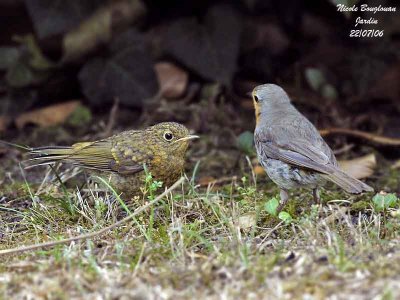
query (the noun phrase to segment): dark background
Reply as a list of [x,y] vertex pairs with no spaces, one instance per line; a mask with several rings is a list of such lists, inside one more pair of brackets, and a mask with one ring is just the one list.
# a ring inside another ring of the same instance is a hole
[[[334,1],[279,1],[257,0],[225,1],[143,1],[135,0],[108,1],[92,0],[78,1],[32,0],[21,1],[1,0],[0,5],[0,138],[34,145],[71,143],[77,140],[98,138],[128,128],[139,128],[162,121],[177,121],[185,124],[193,131],[203,136],[205,147],[198,146],[192,153],[195,158],[202,158],[212,149],[222,149],[220,155],[231,156],[229,151],[236,148],[240,134],[255,127],[251,100],[247,95],[255,85],[268,82],[280,84],[287,90],[296,106],[320,129],[333,127],[360,130],[382,136],[400,138],[400,22],[399,13],[380,12],[375,14],[338,12]],[[381,141],[338,134],[328,137],[330,145],[337,148],[353,143],[350,153],[366,153],[376,149],[387,158],[392,159],[400,155],[397,147]],[[364,38],[350,38],[349,34],[351,29],[369,29],[384,30],[384,37]],[[397,1],[339,1],[349,5],[366,3],[370,6],[396,6]],[[357,16],[368,19],[371,15],[378,20],[378,25],[354,25]],[[110,109],[119,106],[110,117]],[[41,108],[51,108],[46,115]]]

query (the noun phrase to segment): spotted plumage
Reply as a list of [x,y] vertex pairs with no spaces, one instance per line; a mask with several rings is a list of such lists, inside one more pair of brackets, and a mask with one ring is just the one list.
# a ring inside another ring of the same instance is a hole
[[52,164],[57,161],[65,161],[87,169],[96,174],[102,174],[108,177],[117,190],[127,193],[137,193],[144,179],[144,165],[155,179],[163,182],[166,187],[177,180],[183,171],[185,160],[185,155],[189,140],[198,137],[190,134],[188,129],[179,123],[167,122],[154,125],[144,130],[132,130],[123,132],[102,140],[74,144],[70,147],[44,147],[32,149],[31,154],[35,156],[30,161],[29,167],[40,165]]

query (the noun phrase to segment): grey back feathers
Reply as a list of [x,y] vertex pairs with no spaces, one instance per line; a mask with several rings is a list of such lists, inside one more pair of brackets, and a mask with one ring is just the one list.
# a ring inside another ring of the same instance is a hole
[[255,143],[260,162],[270,159],[277,160],[294,167],[305,169],[323,175],[340,186],[347,191],[353,193],[359,193],[363,191],[371,191],[372,188],[358,180],[350,177],[338,168],[337,161],[331,149],[322,138],[318,131],[310,121],[304,116],[290,103],[290,99],[286,92],[280,87],[274,84],[265,84],[256,87],[253,91],[253,95],[255,103],[258,120],[254,135]]

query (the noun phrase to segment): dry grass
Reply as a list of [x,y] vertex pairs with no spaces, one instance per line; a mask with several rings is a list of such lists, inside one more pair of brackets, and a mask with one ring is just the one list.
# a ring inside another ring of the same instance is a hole
[[[189,299],[197,298],[220,299],[394,299],[400,298],[400,204],[379,213],[374,210],[371,199],[373,195],[349,196],[336,191],[322,193],[324,205],[320,207],[304,205],[310,196],[306,191],[295,194],[287,209],[294,219],[290,222],[284,222],[268,214],[265,209],[265,203],[278,193],[274,186],[261,180],[257,188],[250,173],[247,180],[229,183],[221,187],[198,188],[190,179],[156,206],[142,213],[133,221],[92,240],[81,241],[48,249],[0,258],[0,298],[11,299]],[[62,188],[55,177],[49,172],[40,186],[30,187],[25,183],[4,189],[4,197],[0,204],[0,249],[59,239],[97,230],[111,224],[155,197],[155,183],[149,179],[144,190],[144,195],[132,201],[125,199],[123,207],[113,192],[102,186],[89,185],[81,188]],[[62,178],[68,178],[72,170],[60,174]]]

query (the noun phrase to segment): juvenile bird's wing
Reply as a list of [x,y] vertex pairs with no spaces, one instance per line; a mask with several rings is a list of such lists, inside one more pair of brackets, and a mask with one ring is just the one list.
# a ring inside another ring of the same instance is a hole
[[149,154],[142,151],[143,145],[142,139],[138,138],[139,131],[128,131],[113,137],[97,141],[91,142],[76,143],[70,147],[49,147],[35,148],[30,152],[37,157],[31,159],[30,167],[40,165],[50,164],[59,161],[68,161],[81,167],[103,171],[111,171],[123,174],[133,174],[144,170],[143,164],[147,163],[151,157]]
[[138,136],[136,131],[131,131],[125,133],[114,140],[114,143],[111,151],[113,159],[110,163],[110,169],[121,174],[131,174],[139,172],[144,170],[144,164],[148,165],[153,158],[153,154],[140,136]]
[[[266,157],[280,160],[289,164],[304,168],[312,169],[319,172],[328,174],[333,172],[336,166],[336,160],[328,145],[324,142],[317,132],[312,132],[314,139],[309,139],[310,133],[309,131],[307,135],[307,130],[304,130],[304,127],[280,126],[276,125],[274,126],[257,128],[255,134],[255,144],[260,157]],[[299,128],[303,128],[295,132],[292,128]],[[311,130],[316,130],[313,126]]]

